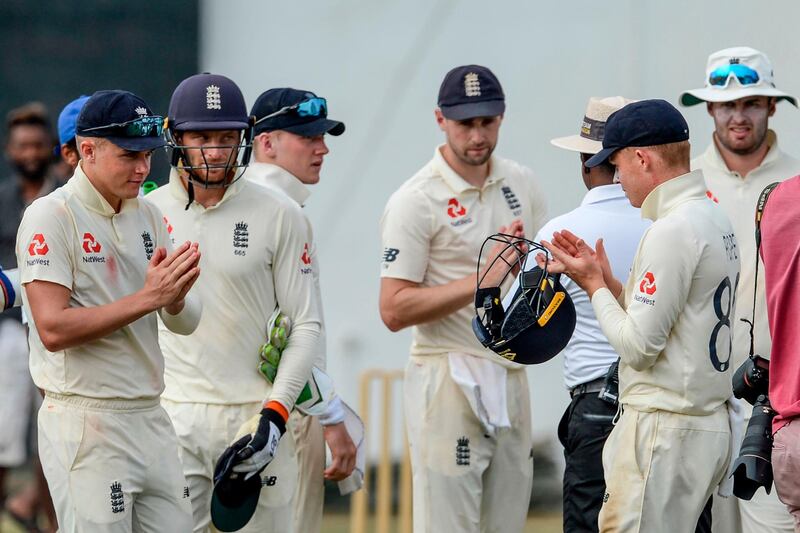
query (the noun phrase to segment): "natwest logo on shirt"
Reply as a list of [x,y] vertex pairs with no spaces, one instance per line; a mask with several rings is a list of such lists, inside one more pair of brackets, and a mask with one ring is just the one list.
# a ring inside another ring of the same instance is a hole
[[307,242],[304,246],[303,252],[300,257],[300,261],[304,265],[300,270],[302,274],[307,274],[312,272],[311,263],[312,265],[312,258],[309,252],[309,246]]
[[650,272],[647,272],[640,283],[639,290],[643,293],[649,295],[653,295],[656,291],[656,287],[654,275]]
[[82,248],[87,255],[82,257],[83,263],[105,263],[107,259],[103,256],[94,255],[101,251],[102,247],[100,243],[95,238],[90,232],[85,232],[83,236]]
[[465,207],[459,203],[459,202],[456,198],[452,198],[448,201],[448,205],[447,212],[448,216],[452,218],[457,218],[466,215],[467,211]]
[[446,213],[449,217],[454,220],[449,223],[453,226],[459,226],[472,222],[472,218],[467,216],[467,210],[455,197],[448,200]]
[[99,253],[102,247],[100,243],[96,241],[95,237],[91,233],[87,232],[83,234],[83,249],[87,254],[92,253]]
[[651,306],[655,306],[655,298],[652,298],[656,291],[656,286],[654,274],[648,271],[645,274],[639,285],[639,294],[635,294],[632,298],[636,301]]
[[45,241],[43,234],[39,233],[34,235],[28,247],[28,252],[30,256],[43,256],[47,254],[49,250],[49,248]]

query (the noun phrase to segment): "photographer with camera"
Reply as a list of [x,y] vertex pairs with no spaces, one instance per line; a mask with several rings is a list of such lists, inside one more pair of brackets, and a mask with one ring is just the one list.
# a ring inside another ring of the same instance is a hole
[[[761,244],[760,254],[763,261],[767,301],[767,312],[772,340],[768,388],[771,407],[775,413],[771,429],[774,436],[772,459],[775,485],[779,497],[794,518],[796,532],[800,532],[800,425],[797,419],[800,415],[800,354],[796,348],[800,343],[800,330],[795,323],[800,307],[800,295],[796,286],[796,278],[800,271],[796,256],[800,251],[800,213],[796,207],[800,198],[800,175],[778,184],[770,194],[766,189],[759,201],[758,209],[763,212],[763,217],[757,216],[757,239],[760,230]],[[767,193],[770,200],[765,205]]]

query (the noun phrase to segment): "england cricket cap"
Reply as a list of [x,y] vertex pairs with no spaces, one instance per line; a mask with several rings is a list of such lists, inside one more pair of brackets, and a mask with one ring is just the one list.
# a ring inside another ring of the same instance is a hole
[[590,168],[599,165],[608,159],[614,152],[627,147],[636,147],[653,146],[685,141],[689,139],[689,131],[687,122],[678,110],[665,100],[652,99],[639,101],[625,106],[610,115],[606,124],[602,145],[603,149],[586,161],[585,165]]
[[703,88],[685,91],[681,94],[680,101],[683,106],[690,106],[705,102],[727,102],[751,96],[764,96],[787,100],[797,107],[797,98],[775,88],[773,68],[767,55],[750,47],[733,47],[714,52],[708,57]]
[[57,126],[58,125],[59,145],[66,144],[75,138],[77,118],[85,103],[89,98],[89,96],[83,95],[72,101],[65,106],[59,114]]
[[[76,122],[76,134],[83,137],[91,137],[104,138],[123,149],[137,152],[148,151],[162,147],[166,144],[161,132],[162,118],[154,114],[144,100],[130,92],[122,90],[102,90],[94,93],[83,105]],[[144,119],[150,120],[148,124],[137,126],[136,122],[140,122]]]
[[168,111],[168,128],[173,131],[245,130],[250,126],[250,120],[242,92],[235,82],[225,76],[201,72],[184,80],[176,87],[171,98]]
[[233,468],[237,461],[237,453],[250,441],[250,435],[243,437],[225,450],[218,460],[214,472],[214,486],[212,494],[210,512],[212,521],[216,529],[223,532],[237,531],[245,526],[253,516],[257,506],[262,485],[261,477],[257,474],[245,481],[245,474],[233,472]]
[[581,125],[579,134],[551,139],[551,144],[562,149],[589,154],[595,154],[602,149],[602,143],[608,118],[612,114],[633,101],[621,96],[613,96],[604,98],[590,97]]
[[439,89],[438,106],[445,117],[452,120],[464,120],[479,117],[487,117],[501,115],[505,112],[505,97],[499,81],[489,68],[477,65],[467,65],[454,68],[447,73]]
[[269,131],[282,130],[306,137],[313,137],[324,134],[329,134],[335,136],[341,135],[345,130],[345,123],[338,121],[332,120],[327,117],[327,103],[319,107],[316,114],[308,114],[299,109],[299,105],[310,100],[319,98],[313,92],[291,88],[274,88],[266,91],[258,97],[252,108],[251,113],[256,119],[254,134],[258,134]]

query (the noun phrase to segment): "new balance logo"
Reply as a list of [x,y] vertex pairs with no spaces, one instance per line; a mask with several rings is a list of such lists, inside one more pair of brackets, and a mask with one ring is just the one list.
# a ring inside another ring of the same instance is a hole
[[480,81],[477,73],[467,73],[464,78],[464,84],[465,92],[466,96],[471,97],[480,96],[481,92]]
[[382,261],[385,262],[394,262],[399,254],[399,249],[386,247],[384,250]]
[[206,88],[206,99],[207,109],[212,109],[221,110],[221,101],[220,88],[215,85],[211,85]]
[[470,466],[470,456],[469,439],[463,435],[461,438],[457,439],[456,454],[456,464],[459,466]]
[[110,486],[110,500],[111,510],[113,514],[121,513],[125,511],[124,496],[120,482],[114,481]]

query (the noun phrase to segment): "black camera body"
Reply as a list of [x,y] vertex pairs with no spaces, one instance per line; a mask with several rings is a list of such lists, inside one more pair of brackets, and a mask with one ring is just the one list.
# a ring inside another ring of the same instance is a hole
[[768,395],[769,381],[769,360],[757,355],[752,355],[736,370],[732,379],[734,397],[746,400],[750,405],[755,405],[760,395]]
[[772,421],[776,414],[772,408],[768,398],[769,374],[769,360],[757,355],[752,355],[736,371],[732,379],[734,396],[745,400],[754,406],[744,437],[739,454],[732,467],[734,482],[734,495],[741,499],[750,500],[761,485],[769,495],[773,480],[771,461],[772,441]]

